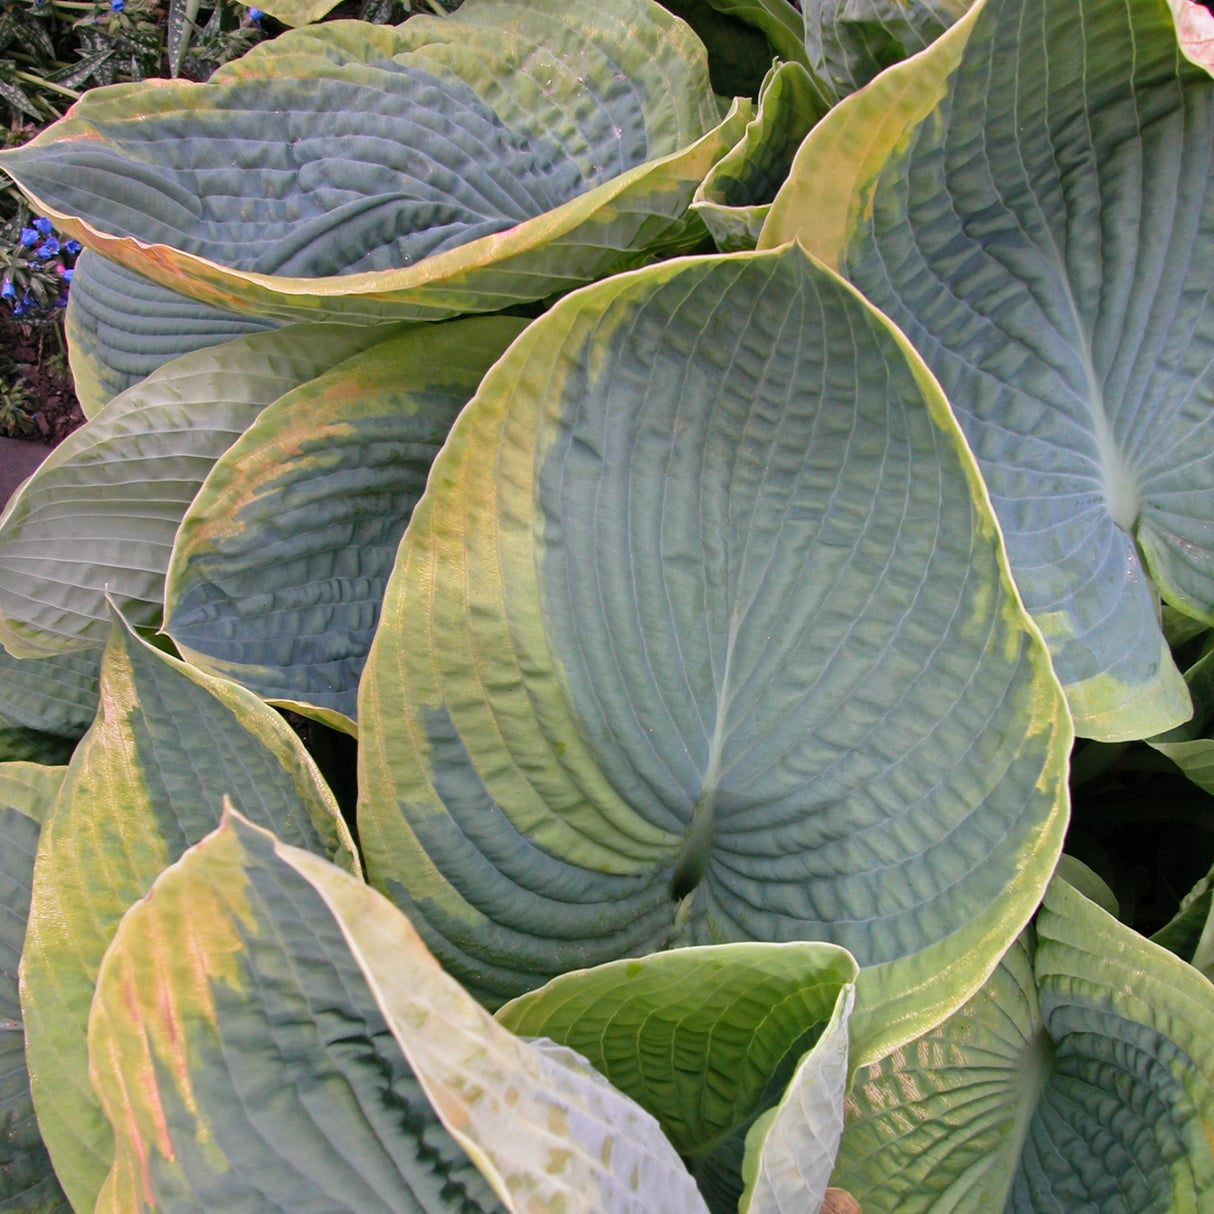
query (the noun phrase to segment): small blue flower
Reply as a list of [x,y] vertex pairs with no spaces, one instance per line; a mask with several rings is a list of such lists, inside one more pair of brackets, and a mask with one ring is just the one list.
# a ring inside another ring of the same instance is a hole
[[28,291],[24,291],[22,298],[21,303],[25,308],[29,308],[35,306],[35,301]]
[[16,290],[11,280],[6,279],[0,287],[0,298],[7,300],[13,300],[16,296]]
[[65,253],[70,256],[75,256],[80,252],[82,247],[80,243],[73,239],[68,239],[62,246]]
[[20,241],[22,246],[28,248],[34,245],[39,240],[39,233],[33,228],[26,227],[21,230]]
[[74,270],[70,268],[63,268],[60,275],[63,281],[70,284],[74,275]]
[[256,23],[264,16],[264,12],[256,7],[249,7],[248,14],[250,21]]
[[68,303],[68,298],[66,294],[62,294],[56,299],[54,307],[59,308],[65,308]]
[[15,303],[12,308],[13,315],[18,316],[23,315],[27,309],[25,306],[20,303]]
[[50,236],[52,231],[52,223],[48,218],[42,217],[38,217],[33,220],[33,226],[43,237]]
[[60,244],[56,237],[50,236],[40,245],[36,251],[36,256],[40,259],[47,260],[58,255],[60,251]]
[[112,11],[116,13],[122,12],[125,8],[125,4],[124,0],[111,0],[110,5]]

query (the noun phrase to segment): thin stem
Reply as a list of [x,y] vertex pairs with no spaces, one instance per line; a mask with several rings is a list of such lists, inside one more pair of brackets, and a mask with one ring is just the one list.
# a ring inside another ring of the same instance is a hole
[[18,69],[14,74],[19,79],[52,90],[75,101],[80,99],[81,93],[59,84]]

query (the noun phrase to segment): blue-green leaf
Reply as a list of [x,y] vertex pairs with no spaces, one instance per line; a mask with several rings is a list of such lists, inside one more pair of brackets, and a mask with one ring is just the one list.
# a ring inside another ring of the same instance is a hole
[[1099,1214],[1200,1214],[1214,1206],[1214,986],[1194,969],[1118,922],[1057,878],[1049,887],[1035,926],[1011,950],[978,996],[942,1025],[855,1077],[834,1181],[856,1194],[866,1214],[942,1214],[946,1211],[990,1209],[1012,1214],[1081,1210]]
[[1026,605],[1043,630],[1081,735],[1110,740],[1149,737],[1186,719],[1191,703],[1158,624],[1159,597],[1206,623],[1214,622],[1214,426],[1210,408],[1214,311],[1208,305],[1214,243],[1214,78],[1183,55],[1168,0],[983,0],[926,51],[885,72],[811,131],[772,210],[760,244],[778,245],[797,234],[901,327],[939,378],[982,468]]
[[161,622],[165,574],[177,527],[214,462],[248,427],[266,405],[389,334],[385,330],[364,326],[316,325],[258,334],[182,357],[117,398],[57,447],[12,499],[0,520],[0,640],[18,657],[45,657],[76,649],[97,649],[105,643],[110,627],[108,595],[137,626],[155,626]]
[[278,326],[274,320],[248,316],[208,306],[159,285],[87,249],[77,259],[65,320],[71,368],[76,392],[85,416],[91,418],[110,400],[136,384],[163,365],[184,354]]
[[125,917],[102,965],[90,1028],[90,1056],[99,1091],[115,1130],[117,1150],[97,1211],[254,1209],[325,1210],[340,1214],[473,1214],[478,1211],[565,1211],[569,1214],[706,1214],[692,1180],[654,1121],[566,1048],[524,1042],[495,1023],[434,961],[398,910],[372,890],[317,858],[284,846],[231,812],[217,831],[181,859]]
[[471,0],[446,19],[418,15],[397,28],[345,21],[296,30],[219,69],[206,84],[121,85],[88,93],[66,117],[24,147],[0,154],[0,162],[37,208],[86,245],[157,282],[212,306],[289,319],[434,319],[539,300],[664,253],[694,248],[706,234],[687,206],[708,168],[741,136],[751,105],[740,99],[723,121],[708,78],[704,49],[689,28],[650,0]]
[[95,725],[77,748],[40,837],[22,974],[22,1002],[32,1089],[43,1136],[60,1180],[78,1214],[91,1214],[111,1161],[112,1137],[88,1077],[86,1026],[99,964],[125,909],[144,895],[162,869],[217,826],[225,796],[239,797],[250,816],[294,843],[331,857],[357,872],[359,861],[335,800],[296,736],[275,712],[237,685],[213,678],[150,647],[120,622],[115,627],[103,662],[101,704]]
[[37,1126],[26,1067],[23,1022],[18,995],[18,966],[25,938],[35,853],[41,822],[62,781],[65,769],[22,762],[0,762],[0,1210],[7,1214],[65,1214],[70,1208],[56,1178]]
[[489,367],[527,322],[508,317],[484,317],[418,327],[375,346],[274,402],[217,462],[181,521],[166,578],[164,628],[187,658],[208,671],[239,681],[260,696],[354,732],[358,681],[378,620],[382,596],[401,535],[449,428]]
[[492,369],[454,427],[404,537],[360,690],[359,825],[372,881],[406,909],[439,959],[487,1001],[498,1003],[565,971],[681,944],[822,938],[847,947],[862,965],[853,1027],[858,1058],[893,1045],[916,1023],[922,1030],[972,994],[1033,911],[1057,859],[1067,813],[1064,771],[1071,727],[1042,642],[1019,604],[978,475],[940,391],[904,340],[843,283],[792,246],[775,252],[671,261],[576,293],[532,324]]

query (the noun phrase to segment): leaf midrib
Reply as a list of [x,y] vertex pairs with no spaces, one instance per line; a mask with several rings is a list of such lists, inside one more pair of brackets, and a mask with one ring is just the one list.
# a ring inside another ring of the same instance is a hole
[[725,721],[726,715],[725,706],[732,697],[729,690],[733,656],[739,628],[737,613],[731,613],[724,663],[717,699],[717,707],[701,793],[695,804],[683,845],[675,861],[671,882],[672,897],[677,900],[690,895],[704,875],[715,834],[715,809],[719,791],[720,766],[726,739]]

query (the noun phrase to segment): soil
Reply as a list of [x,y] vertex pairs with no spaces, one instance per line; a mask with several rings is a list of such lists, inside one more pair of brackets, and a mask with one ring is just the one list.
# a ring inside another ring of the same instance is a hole
[[[54,326],[50,324],[25,324],[0,306],[0,437],[24,439],[52,447],[86,421],[76,397],[70,373]],[[24,388],[23,398],[12,402],[18,405],[18,410],[5,409],[6,400],[12,401],[12,389],[17,386]]]

